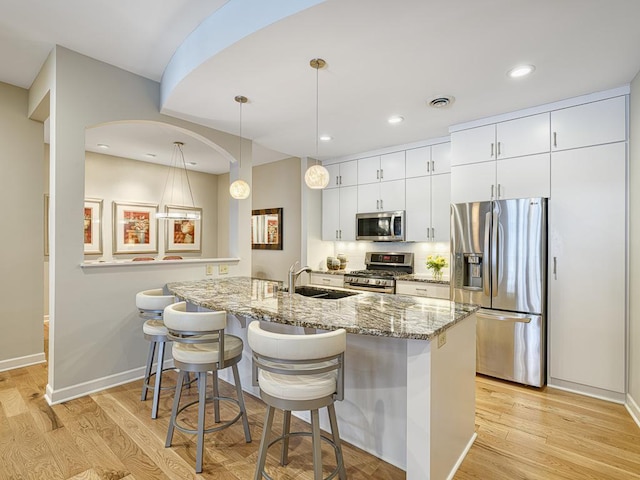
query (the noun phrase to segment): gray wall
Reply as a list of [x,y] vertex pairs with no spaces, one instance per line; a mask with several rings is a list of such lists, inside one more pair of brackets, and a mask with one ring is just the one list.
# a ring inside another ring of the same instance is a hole
[[290,158],[283,160],[254,167],[253,172],[252,209],[283,208],[283,250],[252,250],[252,275],[256,277],[286,281],[288,267],[296,261],[301,261],[302,228],[301,223],[301,205],[302,185],[300,181],[301,172],[300,159],[296,158]]
[[21,88],[0,83],[0,143],[2,150],[0,157],[0,200],[3,228],[0,237],[0,334],[0,370],[44,360],[43,325],[43,267],[44,243],[43,214],[44,210],[43,173],[44,146],[43,137],[43,124],[27,119],[28,91]]
[[631,83],[630,105],[629,160],[629,214],[630,218],[629,225],[629,279],[629,358],[628,381],[628,393],[634,406],[637,420],[640,421],[640,357],[640,220],[640,74]]

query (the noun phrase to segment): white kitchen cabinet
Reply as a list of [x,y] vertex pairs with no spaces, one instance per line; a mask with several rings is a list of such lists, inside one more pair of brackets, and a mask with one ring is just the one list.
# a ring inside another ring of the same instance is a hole
[[405,150],[401,151],[373,157],[369,157],[357,160],[357,165],[358,185],[388,181],[399,180],[405,178]]
[[626,96],[621,96],[571,107],[551,112],[552,151],[623,141],[626,139]]
[[355,216],[357,212],[357,207],[358,187],[354,186],[326,189],[322,193],[322,240],[332,240],[355,241]]
[[409,295],[445,299],[450,299],[450,287],[446,285],[424,282],[397,280],[396,283],[396,294],[405,295]]
[[550,166],[550,153],[532,155],[501,160],[494,162],[486,162],[452,167],[451,194],[451,203],[458,203],[533,197],[549,197],[551,185]]
[[357,160],[350,161],[326,165],[325,168],[329,171],[330,180],[329,185],[325,188],[336,188],[342,186],[352,186],[357,185],[357,167],[358,163]]
[[536,154],[550,151],[550,126],[549,113],[543,113],[494,124],[453,132],[451,136],[452,152],[451,165],[456,166]]
[[450,191],[451,183],[450,174],[445,174],[410,178],[406,179],[406,241],[426,241],[449,242],[450,238]]
[[380,211],[386,211],[405,210],[405,179],[402,180],[388,181],[372,184],[358,185],[357,190],[357,209],[358,213],[366,213]]
[[552,153],[551,163],[552,186],[549,207],[548,327],[549,335],[549,384],[557,384],[580,391],[586,387],[600,389],[605,396],[611,396],[611,391],[622,395],[625,391],[625,351],[626,179],[626,144],[622,142]]
[[450,142],[407,150],[405,162],[406,166],[405,170],[406,178],[410,178],[445,173],[450,173],[451,165],[451,155]]
[[310,275],[310,284],[316,285],[320,285],[330,287],[344,287],[344,275],[340,274],[327,274],[312,272]]

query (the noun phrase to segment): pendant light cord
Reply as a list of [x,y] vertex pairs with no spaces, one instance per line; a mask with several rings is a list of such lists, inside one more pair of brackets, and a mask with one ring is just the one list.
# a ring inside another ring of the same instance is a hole
[[316,164],[319,164],[318,156],[319,150],[319,64],[316,68],[316,134],[315,139],[316,155]]
[[[180,153],[182,168],[184,172],[191,200],[191,206],[195,209],[195,204],[189,178],[183,151],[181,142],[174,142],[174,147],[170,165],[165,182],[165,184],[159,205],[163,205],[165,194],[167,190],[169,179],[171,176],[172,180],[170,203],[173,203],[173,195],[175,184],[175,173],[178,168],[177,153],[178,151]],[[181,183],[182,201],[184,204],[184,191],[182,187],[182,181]]]

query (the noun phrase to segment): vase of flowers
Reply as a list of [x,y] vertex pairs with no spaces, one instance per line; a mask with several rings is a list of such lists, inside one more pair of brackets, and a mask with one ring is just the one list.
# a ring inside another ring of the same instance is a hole
[[448,266],[447,260],[440,255],[433,256],[430,254],[427,258],[426,263],[427,269],[431,270],[432,272],[433,279],[437,281],[441,281],[443,273],[442,269]]

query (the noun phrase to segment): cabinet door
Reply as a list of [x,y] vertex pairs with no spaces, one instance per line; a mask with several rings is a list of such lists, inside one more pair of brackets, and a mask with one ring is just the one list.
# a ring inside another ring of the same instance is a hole
[[431,224],[432,230],[431,241],[442,242],[450,242],[450,214],[451,192],[451,174],[443,174],[441,175],[433,175],[431,178]]
[[451,143],[448,142],[440,144],[432,145],[431,150],[431,158],[432,162],[431,167],[431,174],[451,173]]
[[349,161],[340,163],[340,185],[343,187],[349,186],[353,186],[357,185],[358,179],[357,175],[358,169],[358,161],[356,160]]
[[532,197],[549,197],[551,185],[550,176],[550,153],[534,155],[497,161],[496,175],[497,187],[497,194],[499,199],[531,198]]
[[497,124],[497,159],[509,158],[541,153],[550,151],[550,117],[549,113],[544,113],[536,115],[520,118]]
[[549,313],[550,377],[557,379],[621,393],[625,391],[625,187],[626,151],[624,142],[554,153],[551,160],[553,181],[549,209]]
[[430,174],[431,160],[431,147],[420,147],[422,148],[411,149],[406,151],[406,177],[408,178],[425,176]]
[[326,189],[322,191],[322,239],[326,241],[333,241],[338,239],[340,226],[340,188],[333,188],[331,189]]
[[375,156],[373,157],[369,157],[357,160],[357,181],[358,185],[373,183],[376,183],[380,181],[380,156]]
[[405,151],[401,151],[380,156],[380,180],[386,182],[396,180],[400,180],[405,178]]
[[452,166],[451,171],[451,203],[462,203],[491,200],[492,198],[495,182],[496,172],[496,162],[486,162],[467,165]]
[[347,187],[340,187],[340,192],[339,239],[343,241],[355,241],[356,237],[356,222],[358,187],[354,186]]
[[335,163],[337,164],[324,165],[329,173],[329,179],[330,177],[329,183],[326,188],[328,189],[332,188],[336,188],[339,186],[340,174],[340,163]]
[[451,165],[454,166],[487,161],[495,160],[495,124],[483,126],[451,133]]
[[374,183],[372,184],[357,185],[357,213],[366,213],[380,211],[380,183]]
[[405,210],[406,203],[405,202],[405,180],[386,181],[379,184],[380,188],[380,210],[385,211]]
[[622,141],[626,140],[626,96],[621,96],[613,98],[581,105],[551,112],[552,150],[561,150],[586,146]]
[[408,178],[406,181],[406,241],[430,241],[431,233],[431,176],[421,176],[423,177]]

